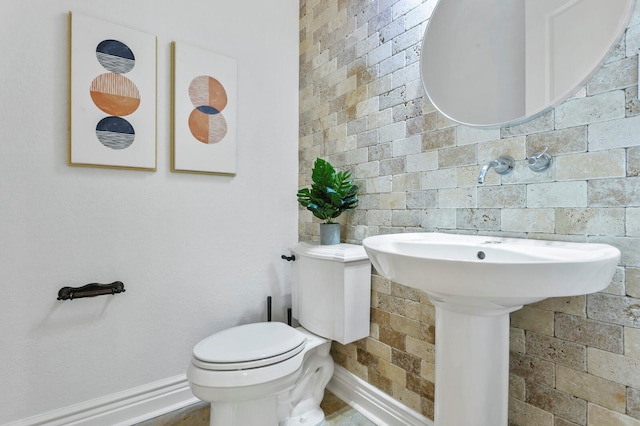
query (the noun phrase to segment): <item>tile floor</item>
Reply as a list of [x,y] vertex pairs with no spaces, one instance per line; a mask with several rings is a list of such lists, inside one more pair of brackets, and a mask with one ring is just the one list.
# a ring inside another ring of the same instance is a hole
[[[326,415],[325,426],[377,426],[329,391],[325,391],[325,396],[321,405]],[[202,402],[168,414],[136,424],[135,426],[209,426],[209,404]]]

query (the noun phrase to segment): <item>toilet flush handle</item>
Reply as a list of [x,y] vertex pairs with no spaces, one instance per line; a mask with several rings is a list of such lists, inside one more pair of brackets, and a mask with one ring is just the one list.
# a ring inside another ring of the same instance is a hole
[[295,255],[287,256],[284,254],[280,257],[283,259],[289,261],[294,261],[296,260]]

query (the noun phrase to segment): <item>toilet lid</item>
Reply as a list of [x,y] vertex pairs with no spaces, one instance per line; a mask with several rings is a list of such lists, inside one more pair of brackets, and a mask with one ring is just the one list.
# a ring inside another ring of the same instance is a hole
[[273,364],[287,359],[302,351],[306,341],[304,334],[291,327],[279,322],[263,322],[234,327],[217,333],[199,342],[193,349],[193,354],[200,367],[217,370],[234,370],[259,367]]

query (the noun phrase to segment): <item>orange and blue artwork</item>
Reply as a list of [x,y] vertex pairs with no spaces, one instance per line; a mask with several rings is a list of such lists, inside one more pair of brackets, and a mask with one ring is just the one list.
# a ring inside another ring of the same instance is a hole
[[172,170],[176,172],[182,172],[235,175],[236,171],[236,106],[237,102],[236,87],[236,63],[235,59],[203,50],[183,43],[174,43],[172,44],[173,60],[173,109]]
[[97,20],[93,18],[76,14],[70,15],[70,46],[71,52],[70,75],[70,128],[69,165],[79,165],[150,170],[156,170],[156,125],[155,121],[156,99],[156,36]]

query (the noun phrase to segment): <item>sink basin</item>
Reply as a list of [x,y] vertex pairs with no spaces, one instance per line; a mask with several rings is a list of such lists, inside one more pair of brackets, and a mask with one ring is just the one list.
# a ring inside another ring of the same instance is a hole
[[399,283],[424,291],[432,298],[450,303],[469,304],[476,306],[483,304],[506,307],[516,307],[550,297],[582,295],[602,290],[608,286],[620,259],[620,252],[617,248],[604,244],[592,244],[438,233],[408,233],[382,235],[366,238],[363,244],[373,264],[381,274]]
[[364,239],[363,245],[372,263],[379,272],[393,281],[424,291],[436,307],[435,388],[434,426],[508,426],[509,347],[510,312],[520,309],[523,305],[550,297],[582,295],[602,290],[608,286],[620,259],[620,250],[608,245],[436,233],[408,233],[375,236]]

